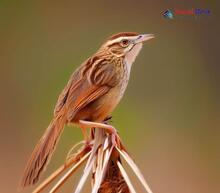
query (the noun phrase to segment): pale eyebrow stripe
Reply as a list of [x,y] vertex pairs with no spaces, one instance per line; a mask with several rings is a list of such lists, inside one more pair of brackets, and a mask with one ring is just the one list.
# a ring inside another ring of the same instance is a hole
[[113,40],[107,41],[107,43],[105,44],[109,45],[113,44],[117,42],[119,42],[124,39],[132,40],[138,38],[138,36],[123,36],[125,37],[120,37]]

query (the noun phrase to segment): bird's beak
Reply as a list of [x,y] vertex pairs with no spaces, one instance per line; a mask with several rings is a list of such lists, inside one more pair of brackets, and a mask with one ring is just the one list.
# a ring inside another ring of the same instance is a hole
[[135,39],[135,44],[141,43],[149,40],[155,37],[154,36],[153,34],[141,34],[141,36],[140,34],[136,40]]

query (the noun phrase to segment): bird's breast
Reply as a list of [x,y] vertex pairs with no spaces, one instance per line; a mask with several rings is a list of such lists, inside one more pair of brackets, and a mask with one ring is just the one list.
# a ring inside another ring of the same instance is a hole
[[122,71],[123,71],[120,84],[119,83],[120,94],[119,98],[121,99],[122,95],[123,96],[128,84],[129,78],[130,78],[131,64],[125,60],[123,62],[123,67]]

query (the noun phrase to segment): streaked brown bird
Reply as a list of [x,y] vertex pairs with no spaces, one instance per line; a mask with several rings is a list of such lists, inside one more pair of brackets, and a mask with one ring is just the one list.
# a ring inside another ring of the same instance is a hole
[[34,184],[38,181],[40,173],[44,170],[50,159],[65,125],[69,123],[73,123],[79,126],[82,130],[86,139],[86,133],[85,129],[90,128],[97,128],[104,129],[111,134],[115,134],[116,130],[110,125],[108,125],[103,122],[113,111],[121,99],[127,86],[130,74],[132,64],[142,48],[142,43],[154,37],[152,34],[141,34],[130,32],[123,32],[112,36],[105,41],[97,52],[83,63],[72,75],[69,81],[61,93],[56,104],[53,118],[48,127],[36,146],[27,164],[22,181],[22,188]]

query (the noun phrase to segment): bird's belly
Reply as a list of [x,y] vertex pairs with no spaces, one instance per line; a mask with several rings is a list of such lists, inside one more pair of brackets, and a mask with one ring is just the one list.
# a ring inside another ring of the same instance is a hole
[[120,101],[126,89],[127,84],[127,80],[126,82],[115,87],[110,90],[109,91],[109,92],[93,102],[89,104],[78,112],[75,117],[74,120],[74,121],[83,120],[95,121],[100,122],[107,118],[112,112],[118,104]]

